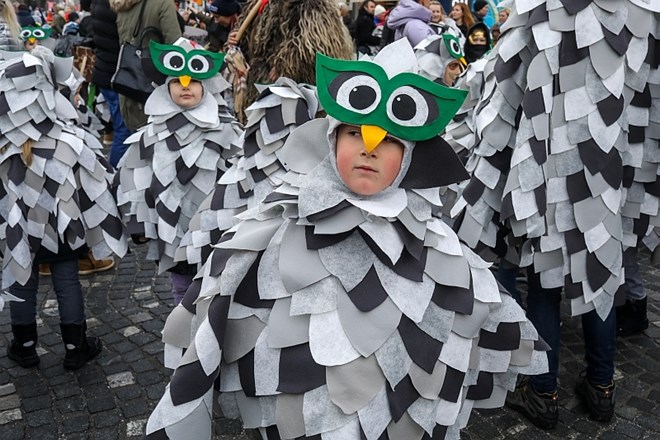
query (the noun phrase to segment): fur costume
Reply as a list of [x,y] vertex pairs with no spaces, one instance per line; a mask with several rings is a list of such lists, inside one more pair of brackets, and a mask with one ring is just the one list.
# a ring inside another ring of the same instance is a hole
[[25,284],[31,275],[33,260],[47,252],[56,255],[84,250],[86,244],[98,259],[115,254],[121,257],[127,252],[127,245],[116,204],[111,192],[112,169],[103,156],[100,143],[89,133],[70,124],[77,116],[75,109],[58,91],[58,86],[71,75],[72,59],[55,58],[50,50],[44,47],[37,47],[30,53],[26,52],[0,64],[0,180],[0,250],[3,256],[2,288],[10,287],[14,282]]
[[[278,187],[261,205],[238,216],[242,222],[228,231],[206,262],[198,298],[194,305],[185,299],[180,307],[196,313],[196,328],[177,328],[179,335],[195,334],[163,396],[147,423],[147,438],[210,438],[214,384],[219,376],[221,410],[228,417],[241,417],[245,427],[257,429],[262,439],[396,439],[457,438],[473,407],[501,407],[508,388],[513,390],[518,372],[543,372],[542,342],[511,296],[501,293],[486,263],[459,242],[453,231],[431,212],[439,203],[437,187],[464,177],[465,171],[449,146],[436,136],[417,129],[425,117],[403,121],[418,126],[411,128],[395,122],[403,114],[397,104],[437,93],[444,88],[418,77],[415,55],[405,39],[388,46],[371,61],[338,61],[319,56],[319,97],[324,108],[342,118],[315,119],[294,131],[282,149],[302,175]],[[334,149],[337,128],[358,112],[335,110],[357,103],[350,92],[364,87],[379,88],[380,102],[394,118],[389,120],[376,105],[363,119],[382,122],[381,130],[429,138],[415,142],[398,138],[404,146],[400,171],[390,186],[373,196],[360,196],[350,191],[339,177]],[[451,114],[454,90],[446,89],[443,102]],[[315,165],[302,150],[324,158]],[[439,117],[429,110],[429,122]],[[371,73],[382,79],[375,84]]]
[[[317,51],[333,58],[348,59],[354,58],[355,51],[352,40],[346,27],[342,22],[337,12],[336,2],[329,0],[270,0],[262,12],[250,25],[241,43],[241,48],[250,66],[247,82],[247,90],[246,105],[248,106],[257,98],[258,93],[254,85],[272,83],[277,77],[287,77],[298,83],[315,84],[315,59]],[[245,4],[239,23],[243,21],[247,13],[254,5],[263,0],[251,0]]]
[[[241,133],[240,126],[227,110],[220,94],[229,86],[218,74],[201,82],[204,88],[202,101],[192,108],[184,109],[173,102],[168,87],[171,77],[162,85],[156,88],[145,104],[145,112],[149,117],[149,123],[126,140],[130,146],[119,163],[117,199],[131,235],[141,235],[150,240],[147,258],[158,261],[160,274],[175,266],[174,257],[181,240],[188,228],[189,221],[197,211],[201,202],[211,193],[217,180],[227,168],[226,160],[238,153],[238,144]],[[177,45],[192,53],[196,50],[184,39],[179,39]]]

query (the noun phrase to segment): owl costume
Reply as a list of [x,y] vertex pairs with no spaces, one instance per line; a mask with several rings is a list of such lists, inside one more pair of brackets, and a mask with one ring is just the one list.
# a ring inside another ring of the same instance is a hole
[[575,316],[595,310],[603,320],[610,314],[615,295],[623,282],[622,251],[625,246],[634,246],[658,220],[658,196],[654,188],[658,169],[658,117],[656,93],[658,82],[658,3],[637,0],[612,3],[516,0],[512,3],[511,14],[502,29],[502,36],[486,61],[484,91],[474,115],[476,147],[467,165],[472,177],[452,213],[457,216],[457,234],[472,248],[485,252],[496,247],[501,226],[509,230],[507,257],[516,265],[533,267],[545,289],[562,288]]
[[287,78],[281,78],[271,85],[258,85],[259,99],[245,110],[247,120],[241,144],[243,153],[219,180],[213,191],[201,204],[198,211],[190,221],[189,228],[182,240],[175,260],[201,265],[205,262],[212,249],[211,245],[217,243],[223,233],[235,224],[234,216],[259,204],[273,189],[281,184],[283,176],[287,171],[279,154],[280,149],[291,132],[297,127],[314,118],[319,108],[315,92],[315,87],[304,84],[298,84]]
[[[100,259],[115,254],[121,257],[127,252],[127,245],[116,204],[111,192],[112,169],[102,155],[101,146],[93,136],[68,122],[76,118],[75,108],[58,92],[57,86],[71,76],[72,59],[56,58],[50,50],[44,47],[37,47],[30,53],[25,52],[0,64],[0,177],[0,249],[3,256],[2,288],[8,287],[17,282],[23,286],[30,277],[34,258],[69,253],[87,252],[85,246],[92,250],[94,257]],[[31,154],[23,156],[24,144]]]
[[[448,145],[435,135],[459,107],[463,94],[418,77],[416,59],[406,39],[387,46],[371,61],[339,61],[318,54],[317,81],[320,101],[330,117],[309,122],[292,133],[282,149],[300,174],[278,188],[257,207],[240,215],[241,223],[229,230],[207,261],[196,307],[197,321],[193,339],[147,425],[148,438],[210,438],[214,383],[219,376],[220,405],[226,417],[241,417],[246,428],[257,429],[262,438],[375,439],[457,438],[473,407],[501,407],[507,389],[513,389],[518,371],[543,371],[543,363],[536,331],[510,296],[501,293],[486,264],[460,243],[449,227],[430,213],[438,202],[437,187],[464,177],[464,170]],[[400,173],[389,187],[374,196],[359,196],[348,189],[338,175],[334,153],[336,130],[343,123],[361,123],[367,150],[375,148],[389,131],[405,145]],[[303,147],[325,155],[317,165],[299,153]],[[302,129],[306,136],[295,136]]]
[[[181,38],[173,45],[163,45],[152,42],[151,52],[155,67],[168,78],[164,84],[156,88],[145,104],[145,112],[149,117],[149,123],[125,141],[131,144],[119,163],[117,199],[131,235],[140,235],[150,239],[147,258],[158,261],[158,272],[162,273],[176,265],[174,257],[191,219],[204,199],[211,193],[217,180],[227,168],[227,160],[239,152],[237,145],[242,130],[228,111],[220,93],[229,86],[217,73],[222,64],[223,55],[194,48],[188,40]],[[184,86],[193,78],[201,81],[204,89],[201,102],[192,108],[184,109],[172,101],[168,87],[169,81],[178,77]]]

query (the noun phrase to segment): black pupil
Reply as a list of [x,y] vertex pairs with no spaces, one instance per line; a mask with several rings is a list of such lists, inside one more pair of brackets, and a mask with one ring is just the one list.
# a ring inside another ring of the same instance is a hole
[[458,52],[459,50],[458,45],[454,40],[451,44],[452,48],[454,52]]
[[175,56],[170,59],[170,63],[172,67],[172,68],[177,69],[182,67],[183,65],[183,58],[179,56]]
[[362,110],[369,107],[376,99],[376,92],[373,88],[366,86],[357,86],[352,89],[349,95],[349,102],[352,107],[358,110]]
[[192,70],[197,71],[199,71],[203,69],[203,63],[201,60],[197,59],[193,59],[191,62],[190,66]]
[[415,116],[416,112],[416,106],[415,102],[411,97],[407,95],[402,94],[395,97],[392,104],[392,111],[394,116],[398,119],[402,121],[406,121],[410,120]]

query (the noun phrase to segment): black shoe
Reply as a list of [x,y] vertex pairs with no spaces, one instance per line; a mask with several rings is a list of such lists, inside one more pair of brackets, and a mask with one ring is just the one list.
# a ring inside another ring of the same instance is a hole
[[80,368],[87,362],[97,356],[102,351],[102,344],[100,339],[96,337],[86,337],[86,325],[61,324],[62,336],[65,346],[66,352],[63,364],[64,368],[70,370],[76,370]]
[[629,336],[643,332],[650,325],[647,316],[647,296],[640,300],[626,300],[625,304],[616,308],[617,328],[617,335],[624,337]]
[[527,418],[536,426],[541,429],[547,430],[555,427],[558,421],[558,395],[556,391],[552,393],[540,393],[534,390],[527,380],[528,379],[524,377],[513,393],[508,394],[506,402],[507,406],[521,413]]
[[594,385],[587,379],[586,372],[582,371],[576,385],[576,394],[582,398],[589,411],[591,419],[602,422],[609,422],[612,418],[614,413],[615,399],[615,385],[613,381],[609,384],[605,385]]
[[7,356],[18,363],[21,367],[26,368],[33,367],[41,363],[36,351],[37,339],[37,332],[36,323],[25,325],[12,325],[12,331],[14,338],[7,350]]

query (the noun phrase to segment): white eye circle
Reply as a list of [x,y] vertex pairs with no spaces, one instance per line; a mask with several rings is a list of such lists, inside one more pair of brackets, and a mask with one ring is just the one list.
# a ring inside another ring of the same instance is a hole
[[189,59],[188,63],[188,67],[191,72],[196,73],[205,73],[209,71],[210,65],[207,59],[201,55],[195,55]]
[[166,68],[177,72],[182,70],[185,66],[185,59],[182,54],[173,51],[166,54],[163,59],[163,64]]
[[408,127],[417,127],[422,126],[429,120],[429,104],[422,94],[415,88],[408,86],[403,86],[396,89],[390,96],[387,103],[387,112],[390,119],[398,125]]
[[339,88],[337,92],[336,99],[337,103],[348,110],[361,114],[369,114],[377,107],[381,99],[381,90],[376,80],[372,77],[365,75],[356,75],[346,80]]
[[449,42],[450,48],[452,55],[457,56],[462,56],[462,51],[460,45],[458,41],[452,38]]
[[29,38],[32,34],[32,31],[28,29],[25,29],[20,32],[20,38],[25,39]]
[[38,39],[44,38],[45,37],[45,33],[43,30],[39,29],[33,31],[33,36]]

